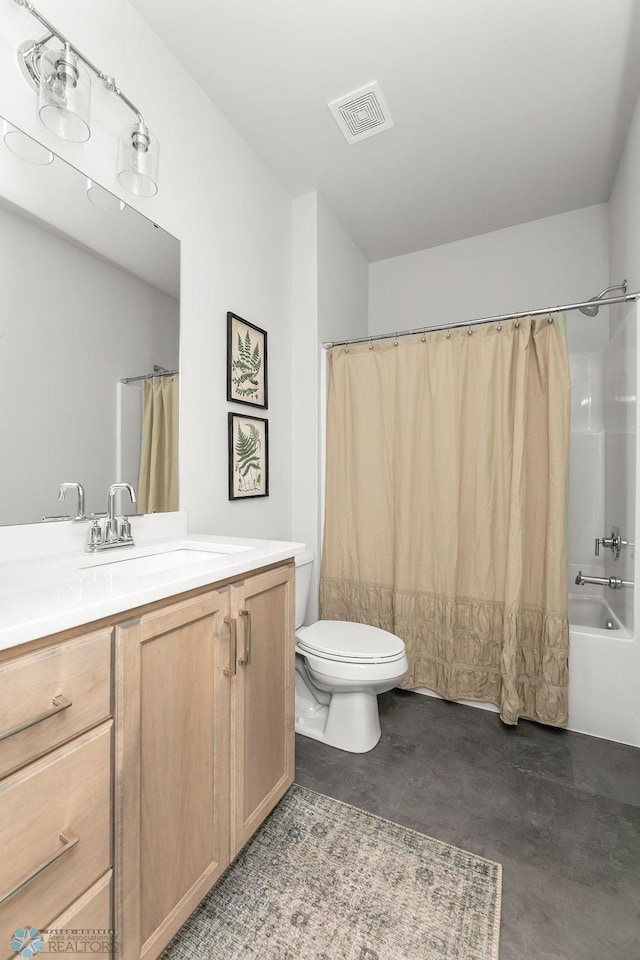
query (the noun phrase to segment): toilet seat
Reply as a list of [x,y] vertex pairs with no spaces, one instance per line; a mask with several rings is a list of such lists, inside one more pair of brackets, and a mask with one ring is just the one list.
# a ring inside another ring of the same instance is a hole
[[307,627],[299,628],[296,634],[296,644],[299,652],[329,661],[364,664],[391,663],[401,660],[405,655],[404,642],[395,635],[376,627],[361,623],[330,620],[321,620]]

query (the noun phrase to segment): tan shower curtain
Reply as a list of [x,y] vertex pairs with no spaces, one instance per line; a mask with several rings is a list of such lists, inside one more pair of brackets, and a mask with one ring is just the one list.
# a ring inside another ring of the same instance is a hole
[[138,509],[144,513],[174,511],[178,509],[178,375],[151,378],[144,382],[140,470],[138,489]]
[[496,325],[419,336],[332,349],[329,353],[326,508],[321,584],[321,617],[365,622],[394,632],[406,642],[410,668],[403,687],[428,687],[447,698],[484,701],[499,705],[503,722],[514,724],[521,716],[561,727],[567,720],[568,641],[565,495],[568,471],[570,387],[566,338],[558,323],[546,318]]

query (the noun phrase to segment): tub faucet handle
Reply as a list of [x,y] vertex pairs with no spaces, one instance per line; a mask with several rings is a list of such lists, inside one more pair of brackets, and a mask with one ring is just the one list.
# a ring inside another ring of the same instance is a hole
[[620,530],[618,526],[613,526],[610,537],[595,538],[595,556],[599,557],[599,550],[600,546],[611,549],[614,561],[619,559],[622,547],[629,544],[621,538]]

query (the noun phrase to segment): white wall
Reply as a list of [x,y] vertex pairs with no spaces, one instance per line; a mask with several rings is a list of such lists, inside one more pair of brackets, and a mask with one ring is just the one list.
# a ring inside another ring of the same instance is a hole
[[[4,3],[0,31],[0,113],[156,222],[181,240],[181,421],[180,469],[181,508],[188,510],[191,531],[284,538],[290,537],[291,457],[291,201],[284,190],[126,0],[39,0],[38,7],[94,62],[117,79],[119,86],[140,108],[161,145],[159,194],[152,200],[135,199],[120,188],[115,175],[118,136],[131,114],[94,82],[92,138],[85,144],[69,144],[49,134],[37,119],[37,98],[23,79],[15,56],[18,44],[43,32],[25,10],[12,3]],[[270,497],[253,501],[228,502],[227,469],[226,312],[230,309],[269,332]]]
[[[501,230],[464,240],[369,264],[369,333],[376,334],[436,324],[444,325],[480,317],[539,308],[586,299],[609,284],[608,209],[605,203]],[[607,341],[601,322],[580,315],[581,350],[598,349]]]
[[609,202],[610,212],[610,253],[611,275],[613,284],[626,276],[629,291],[640,291],[640,97],[636,106],[619,166],[612,189]]
[[320,344],[328,340],[362,336],[367,334],[368,270],[365,258],[322,198],[315,192],[295,200],[293,206],[293,273],[292,292],[293,314],[293,456],[292,537],[306,543],[316,556],[307,615],[309,620],[317,619],[321,538],[323,483],[322,430],[325,396],[322,366],[326,360]]
[[351,338],[366,335],[368,331],[368,264],[364,256],[323,199],[319,195],[317,210],[318,238],[318,331],[322,342]]
[[[178,361],[178,302],[124,271],[29,220],[0,209],[0,248],[2,252],[2,312],[0,316],[0,378],[4,410],[1,433],[6,468],[0,472],[0,523],[31,523],[46,515],[74,512],[76,504],[73,497],[62,504],[56,500],[61,482],[79,481],[85,486],[87,512],[106,510],[107,487],[116,479],[116,385],[122,377],[147,373],[155,362],[172,368]],[[137,472],[126,479],[137,485]]]

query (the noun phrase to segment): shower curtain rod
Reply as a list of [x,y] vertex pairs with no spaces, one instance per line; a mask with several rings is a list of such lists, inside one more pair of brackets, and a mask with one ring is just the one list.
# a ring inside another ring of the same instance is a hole
[[179,373],[179,370],[169,370],[162,368],[150,374],[131,377],[122,378],[120,382],[125,384],[133,382],[161,377],[176,375]]
[[388,333],[323,343],[322,348],[327,349],[334,347],[403,337],[437,331],[445,331],[460,328],[469,328],[480,324],[524,318],[530,316],[545,315],[579,309],[583,307],[597,305],[598,307],[636,300],[640,297],[640,291],[618,297],[604,298],[600,300],[594,299],[576,303],[555,306],[548,308],[494,316],[453,323],[448,325],[428,326],[392,333]]

